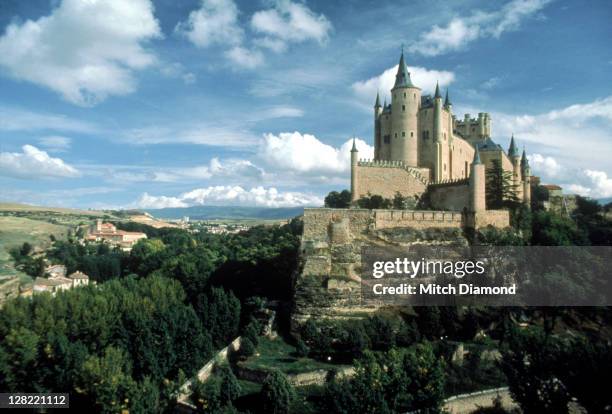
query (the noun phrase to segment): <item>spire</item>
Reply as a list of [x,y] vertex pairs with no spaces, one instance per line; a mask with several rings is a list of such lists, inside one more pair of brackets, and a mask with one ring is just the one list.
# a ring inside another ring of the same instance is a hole
[[480,155],[479,154],[478,145],[475,146],[475,151],[473,160],[472,165],[480,165],[481,163]]
[[510,145],[508,152],[508,156],[512,158],[517,157],[518,157],[518,150],[517,150],[513,134],[512,135]]
[[524,171],[524,169],[529,167],[529,163],[527,158],[525,149],[523,147],[523,150],[521,160],[521,167]]
[[394,88],[403,87],[415,87],[412,82],[404,60],[403,47],[401,54],[395,81]]
[[356,147],[356,141],[354,136],[353,138],[353,142],[351,152],[358,152],[357,148]]
[[434,99],[441,98],[438,82],[436,84],[435,94]]
[[377,108],[381,106],[380,103],[379,94],[377,91],[376,99],[374,107]]
[[452,105],[449,99],[449,96],[448,89],[447,87],[445,99],[444,106],[446,108],[450,107]]

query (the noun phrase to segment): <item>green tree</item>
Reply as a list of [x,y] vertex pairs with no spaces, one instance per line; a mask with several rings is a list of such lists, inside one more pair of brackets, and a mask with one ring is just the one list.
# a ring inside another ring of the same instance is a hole
[[503,209],[501,208],[516,206],[519,202],[516,186],[513,181],[513,173],[509,171],[505,171],[503,168],[500,160],[491,160],[491,167],[486,170],[486,205],[487,209]]
[[290,407],[295,397],[295,391],[284,374],[274,369],[267,377],[264,381],[260,392],[260,396],[264,412],[274,414],[285,414],[290,412]]
[[546,334],[537,328],[526,331],[520,331],[514,328],[509,334],[508,347],[502,353],[502,368],[508,380],[508,385],[513,398],[518,403],[525,414],[561,414],[569,412],[567,405],[570,400],[569,395],[564,385],[555,374],[555,367],[559,360],[562,344],[555,338]]
[[349,208],[351,203],[351,192],[347,190],[340,191],[342,192],[332,191],[325,197],[324,202],[325,207],[332,208]]
[[368,194],[368,195],[360,198],[357,203],[360,208],[369,209],[386,209],[390,208],[393,204],[392,200],[383,197],[379,195],[374,195]]

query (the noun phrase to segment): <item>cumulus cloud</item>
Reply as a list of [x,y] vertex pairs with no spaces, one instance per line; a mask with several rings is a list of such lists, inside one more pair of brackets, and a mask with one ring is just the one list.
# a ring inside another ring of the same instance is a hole
[[[350,168],[350,151],[352,144],[352,140],[347,140],[339,149],[324,143],[312,135],[295,132],[285,132],[277,135],[265,133],[263,142],[259,150],[259,156],[269,165],[279,170],[304,174],[346,174]],[[355,141],[361,158],[373,158],[373,148],[360,138]]]
[[540,174],[543,173],[552,178],[558,177],[562,170],[561,166],[555,158],[535,153],[535,154],[528,155],[529,164],[532,170]]
[[70,138],[62,136],[45,136],[38,140],[39,144],[47,149],[52,152],[64,152],[70,148],[72,140]]
[[533,174],[541,177],[543,183],[553,183],[560,184],[563,188],[565,193],[573,193],[594,198],[603,198],[612,197],[612,179],[605,171],[590,169],[582,169],[569,166],[562,163],[552,156],[546,156],[536,153],[528,156],[530,166]]
[[198,205],[219,205],[224,206],[231,205],[242,206],[277,207],[320,206],[324,201],[318,196],[297,192],[288,192],[280,191],[273,187],[254,187],[248,190],[240,186],[212,186],[192,190],[175,197],[161,196],[152,196],[145,192],[135,204],[135,207],[144,208],[183,207]]
[[539,13],[551,0],[512,0],[498,10],[490,12],[477,10],[469,16],[455,17],[445,26],[434,25],[429,31],[422,33],[416,41],[410,46],[409,51],[427,56],[434,56],[463,49],[470,43],[479,38],[492,37],[497,38],[505,32],[517,30],[523,21]]
[[277,53],[287,51],[289,43],[298,43],[311,40],[324,44],[327,40],[332,27],[328,19],[323,15],[318,15],[304,4],[300,3],[295,3],[289,0],[276,0],[271,8],[255,12],[250,19],[250,29],[260,37],[245,36],[245,28],[241,27],[239,20],[240,11],[234,0],[202,0],[199,9],[192,11],[186,21],[179,23],[174,30],[184,36],[196,46],[202,48],[217,46],[224,48],[223,54],[235,69],[254,69],[264,64],[265,58],[263,50],[270,50]]
[[583,173],[581,182],[577,184],[575,183],[568,186],[569,190],[578,194],[594,198],[605,198],[612,197],[612,177],[609,177],[607,173],[603,171],[591,170],[587,169],[582,172]]
[[[366,80],[353,83],[351,87],[354,93],[361,99],[373,105],[373,99],[378,91],[383,96],[389,96],[390,91],[395,82],[395,76],[399,65],[395,66],[386,70],[381,74]],[[441,87],[445,87],[449,85],[454,81],[455,77],[454,72],[439,70],[432,70],[421,67],[408,67],[413,83],[425,92],[433,93],[437,81]]]
[[123,95],[133,92],[136,86],[134,71],[146,68],[156,61],[155,55],[142,46],[147,41],[161,36],[159,25],[153,14],[153,6],[150,0],[132,0],[128,2],[121,0],[63,0],[51,14],[38,19],[11,23],[0,39],[0,63],[14,78],[31,82],[48,88],[58,93],[69,102],[84,106],[94,105],[110,95]]
[[47,152],[41,150],[31,145],[24,145],[21,152],[14,153],[10,152],[4,152],[0,153],[0,176],[6,176],[18,178],[34,179],[41,178],[65,178],[76,177],[80,175],[79,171],[67,164],[62,159],[50,157]]
[[202,0],[200,8],[191,12],[185,22],[181,22],[177,24],[175,31],[185,36],[195,45],[202,48],[214,45],[237,45],[241,43],[244,33],[238,24],[238,17],[239,11],[237,5],[231,0]]
[[309,40],[313,40],[322,44],[326,42],[332,29],[332,25],[328,19],[323,15],[318,15],[308,8],[305,4],[292,2],[288,0],[278,0],[273,8],[256,12],[251,19],[251,28],[256,32],[265,36],[258,41],[262,45],[276,51],[283,51],[286,47],[287,43],[297,43]]
[[612,95],[605,98],[586,103],[576,104],[566,107],[539,114],[520,114],[492,113],[493,131],[495,137],[509,137],[512,133],[521,140],[528,143],[528,148],[540,147],[540,152],[546,152],[558,158],[561,162],[583,168],[599,169],[603,170],[609,167],[609,159],[608,154],[612,153],[612,142],[609,131],[612,127]]

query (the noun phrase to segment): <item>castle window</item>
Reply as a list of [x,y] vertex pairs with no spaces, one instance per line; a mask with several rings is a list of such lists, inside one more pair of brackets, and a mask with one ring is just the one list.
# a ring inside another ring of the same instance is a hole
[[402,137],[405,137],[405,131],[402,131]]
[[405,111],[405,105],[402,105],[402,111]]
[[397,138],[397,133],[395,133],[394,136],[394,138]]
[[472,126],[471,131],[474,132],[475,130],[474,126],[473,128]]
[[406,94],[404,91],[403,96],[405,98],[406,98]]
[[443,167],[444,171],[446,171],[446,165],[444,162]]
[[389,144],[390,142],[390,137],[389,135],[385,135],[384,138],[384,142],[385,144]]
[[416,100],[416,94],[413,94],[413,99]]
[[412,130],[410,133],[411,138],[412,137],[414,136],[414,132]]

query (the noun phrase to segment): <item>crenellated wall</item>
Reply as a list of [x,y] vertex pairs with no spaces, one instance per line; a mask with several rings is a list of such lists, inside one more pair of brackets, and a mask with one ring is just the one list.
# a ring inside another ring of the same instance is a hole
[[362,160],[357,165],[354,172],[356,176],[358,198],[372,194],[380,195],[386,198],[392,199],[398,191],[405,196],[410,196],[418,198],[426,189],[429,178],[429,170],[424,168],[417,168],[409,167],[398,161],[372,161]]

